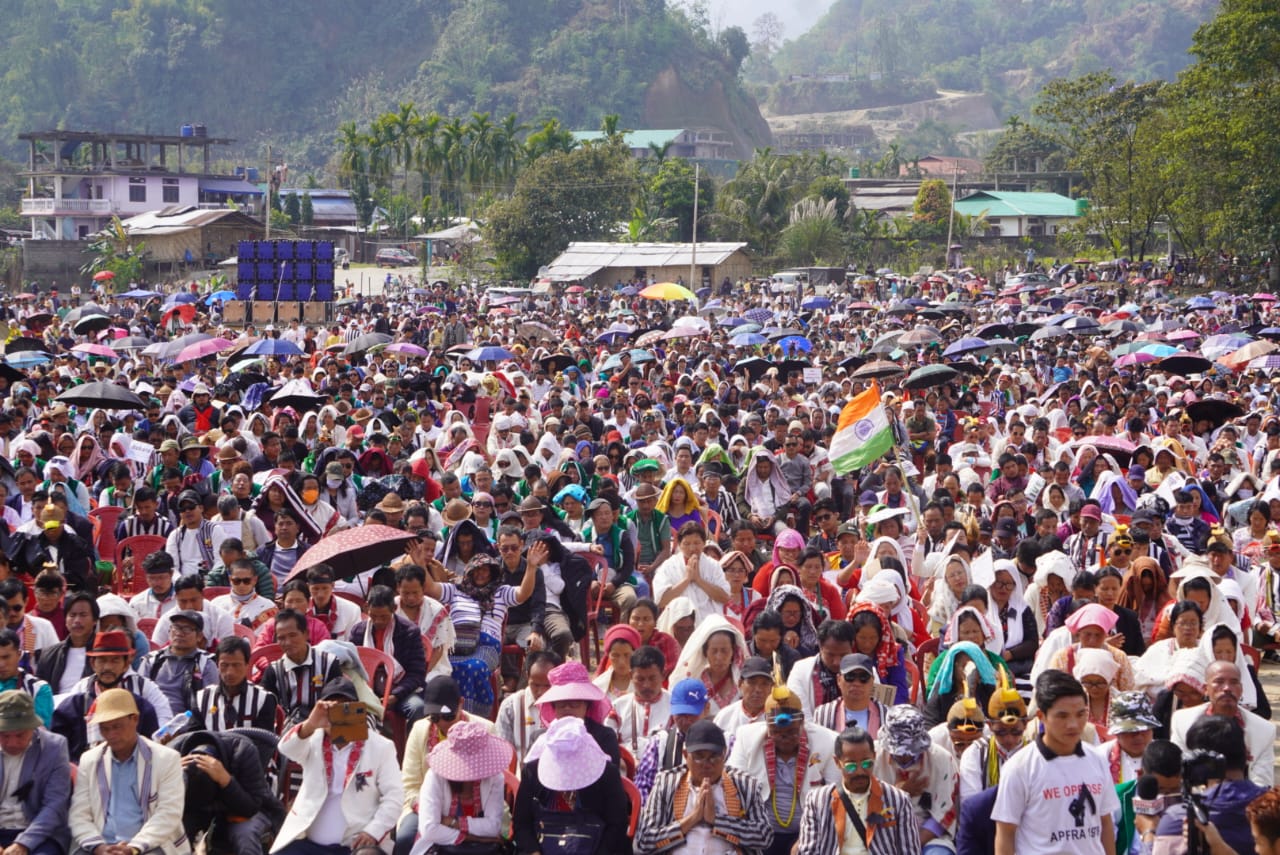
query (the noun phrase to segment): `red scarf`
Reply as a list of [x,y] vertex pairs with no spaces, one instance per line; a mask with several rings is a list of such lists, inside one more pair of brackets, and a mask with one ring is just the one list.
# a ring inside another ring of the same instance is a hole
[[[352,743],[353,747],[347,759],[347,765],[344,775],[344,789],[360,760],[364,743],[362,741]],[[326,782],[332,782],[334,773],[333,762],[334,748],[327,733],[323,741],[323,750],[326,778]]]

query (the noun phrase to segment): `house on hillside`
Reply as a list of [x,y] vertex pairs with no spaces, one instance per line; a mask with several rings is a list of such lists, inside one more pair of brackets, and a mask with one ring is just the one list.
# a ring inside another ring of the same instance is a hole
[[203,126],[184,125],[178,136],[164,135],[55,130],[19,134],[19,138],[28,143],[28,163],[25,171],[26,193],[20,204],[20,214],[31,221],[29,235],[33,239],[75,241],[83,240],[105,228],[114,216],[123,219],[176,206],[225,209],[228,202],[252,213],[260,213],[263,190],[250,179],[250,170],[238,167],[233,175],[213,173],[214,158],[222,155],[215,150],[232,145],[235,140],[209,137]]
[[[735,160],[734,143],[730,136],[716,129],[704,128],[698,129],[642,130],[623,132],[623,140],[635,158],[643,158],[653,156],[652,146],[662,149],[665,145],[667,157],[703,160]],[[579,142],[590,142],[605,139],[604,131],[574,131],[573,138]]]
[[745,251],[747,243],[699,243],[695,246],[688,243],[634,243],[574,242],[559,256],[539,272],[539,279],[548,282],[577,282],[598,287],[608,287],[620,281],[643,281],[666,282],[689,279],[692,265],[696,265],[697,276],[702,282],[692,287],[717,284],[727,277],[733,281],[752,276],[752,263]]
[[162,211],[145,213],[122,221],[122,225],[129,237],[144,243],[147,261],[160,269],[175,269],[181,266],[215,261],[236,255],[239,241],[262,239],[263,223],[239,211],[227,208],[214,210],[193,206],[175,206]]
[[1054,236],[1064,227],[1088,212],[1088,200],[1074,199],[1056,193],[983,190],[965,196],[954,203],[955,213],[970,217],[983,217],[987,222],[986,235],[992,237],[1031,237]]
[[984,173],[982,161],[971,158],[935,155],[928,155],[917,160],[900,165],[899,172],[900,177],[912,176],[914,169],[918,168],[922,178],[939,178],[950,182],[958,177],[960,180],[977,178]]

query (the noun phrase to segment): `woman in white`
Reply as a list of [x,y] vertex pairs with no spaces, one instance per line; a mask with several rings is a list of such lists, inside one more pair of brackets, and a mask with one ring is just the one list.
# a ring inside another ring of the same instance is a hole
[[691,521],[684,524],[677,534],[678,551],[660,565],[654,573],[653,591],[660,608],[664,608],[675,598],[683,596],[689,598],[694,607],[697,621],[716,615],[723,615],[723,605],[729,600],[730,589],[719,563],[704,553],[707,537],[705,528],[699,523]]
[[[926,585],[923,595],[930,619],[930,630],[934,632],[947,625],[958,606],[964,590],[970,583],[969,564],[962,556],[953,555],[946,558],[943,572],[940,576],[936,574],[930,577]],[[930,564],[926,559],[926,567]]]
[[742,632],[722,616],[713,616],[700,622],[684,646],[671,679],[676,681],[690,677],[702,680],[707,690],[708,707],[707,716],[712,717],[738,699],[741,667],[749,655]]
[[496,852],[503,827],[505,787],[504,771],[509,767],[514,747],[476,721],[460,721],[449,728],[448,740],[442,740],[429,752],[429,767],[422,784],[418,808],[419,836],[411,851],[411,855],[424,855],[439,846],[476,845],[490,844]]

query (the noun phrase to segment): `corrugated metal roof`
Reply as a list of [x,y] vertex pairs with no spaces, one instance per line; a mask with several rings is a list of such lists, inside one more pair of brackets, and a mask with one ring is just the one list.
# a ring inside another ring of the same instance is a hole
[[[685,243],[640,243],[634,244],[599,242],[574,242],[547,267],[545,274],[548,278],[564,280],[585,278],[605,268],[620,267],[653,268],[659,267],[687,266],[693,263],[693,245]],[[729,243],[710,242],[696,244],[696,264],[715,266],[723,263],[736,252],[746,247],[747,243]]]
[[967,216],[980,215],[988,217],[1067,217],[1072,218],[1080,216],[1077,200],[1055,193],[1037,192],[989,191],[979,191],[955,202],[955,211]]
[[237,218],[247,225],[258,225],[257,221],[237,210],[228,208],[220,209],[183,208],[173,207],[154,212],[149,212],[124,220],[122,224],[129,235],[153,236],[170,235],[204,227],[229,217]]

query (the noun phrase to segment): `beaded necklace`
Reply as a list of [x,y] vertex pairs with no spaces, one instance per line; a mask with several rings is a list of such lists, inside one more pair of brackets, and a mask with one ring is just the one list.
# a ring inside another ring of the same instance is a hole
[[785,822],[779,814],[776,798],[777,757],[775,745],[772,739],[766,739],[764,748],[767,772],[771,787],[771,807],[776,820],[780,828],[789,828],[794,820],[801,789],[808,762],[809,751],[806,732],[802,728],[798,752],[796,756],[796,773],[789,812]]

